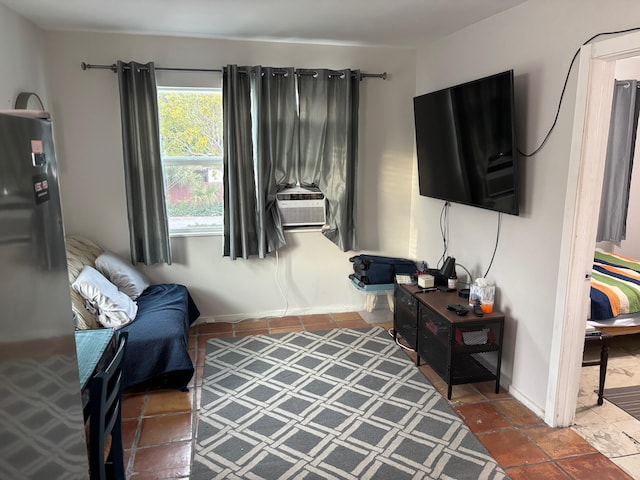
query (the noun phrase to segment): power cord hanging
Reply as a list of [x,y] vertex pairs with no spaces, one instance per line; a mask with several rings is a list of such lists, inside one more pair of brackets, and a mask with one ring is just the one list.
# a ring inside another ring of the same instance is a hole
[[[540,145],[531,153],[524,153],[519,148],[515,148],[519,154],[525,157],[532,157],[538,153],[544,146],[549,138],[557,123],[566,89],[572,68],[580,52],[580,47],[575,53],[572,59],[566,75],[564,83],[559,100],[554,120],[552,124]],[[598,33],[590,38],[581,45],[581,47],[589,43],[600,36],[627,33],[640,30],[640,27],[634,27],[632,28],[623,30]]]
[[281,313],[281,317],[285,317],[287,315],[288,309],[288,300],[286,296],[283,291],[282,287],[278,278],[279,266],[279,256],[277,248],[275,251],[276,261],[276,268],[275,273],[274,275],[276,284],[283,299],[285,303],[284,310],[282,314]]
[[460,283],[464,285],[471,285],[473,282],[473,278],[470,272],[464,265],[457,263],[454,265],[461,268],[467,273],[469,280],[467,283],[458,281],[458,283]]
[[501,224],[502,214],[503,213],[499,212],[498,217],[496,240],[494,249],[489,266],[486,271],[484,275],[484,278],[486,278],[490,270],[494,260],[498,245],[500,236]]
[[446,201],[441,211],[440,218],[440,229],[443,242],[443,252],[442,256],[438,262],[437,267],[439,268],[444,261],[448,250],[449,219],[448,214],[450,203]]

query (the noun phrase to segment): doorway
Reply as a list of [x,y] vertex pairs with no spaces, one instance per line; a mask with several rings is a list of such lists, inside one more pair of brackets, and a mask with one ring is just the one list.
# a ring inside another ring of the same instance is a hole
[[556,302],[547,399],[545,411],[545,422],[554,427],[569,426],[573,422],[579,385],[587,303],[590,274],[592,265],[601,192],[616,61],[640,55],[640,33],[632,33],[583,46],[580,55],[573,128],[561,248],[561,261],[558,277],[558,293]]

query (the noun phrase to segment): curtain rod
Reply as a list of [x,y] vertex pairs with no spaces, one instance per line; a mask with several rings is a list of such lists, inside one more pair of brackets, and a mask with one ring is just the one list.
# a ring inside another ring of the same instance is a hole
[[[221,73],[223,69],[213,69],[191,68],[182,68],[160,67],[156,67],[155,70],[162,71],[176,71],[199,72],[210,72]],[[117,69],[116,64],[106,65],[88,64],[84,62],[81,62],[81,66],[82,70],[99,69],[103,69],[110,70],[116,73]],[[380,78],[386,81],[387,77],[387,71],[382,73],[361,73],[361,78]]]

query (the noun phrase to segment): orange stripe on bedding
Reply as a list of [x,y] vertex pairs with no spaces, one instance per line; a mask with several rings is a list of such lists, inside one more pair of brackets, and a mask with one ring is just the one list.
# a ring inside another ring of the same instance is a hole
[[640,260],[632,257],[625,256],[615,253],[596,250],[594,254],[594,259],[596,262],[601,261],[617,266],[624,268],[628,268],[636,271],[640,271]]
[[615,317],[619,315],[621,308],[620,304],[620,300],[617,294],[610,288],[602,283],[598,283],[592,282],[591,286],[597,289],[603,293],[608,297],[613,315]]
[[629,269],[598,263],[595,264],[606,270],[611,272],[623,275],[627,277],[637,279],[635,280],[640,280],[640,273],[634,271]]

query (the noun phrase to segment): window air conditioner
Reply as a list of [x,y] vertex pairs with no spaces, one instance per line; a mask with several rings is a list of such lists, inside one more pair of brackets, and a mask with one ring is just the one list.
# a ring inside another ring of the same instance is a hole
[[280,212],[282,221],[282,226],[288,227],[317,226],[323,226],[326,222],[325,196],[317,187],[289,187],[284,189],[276,194],[276,202]]

